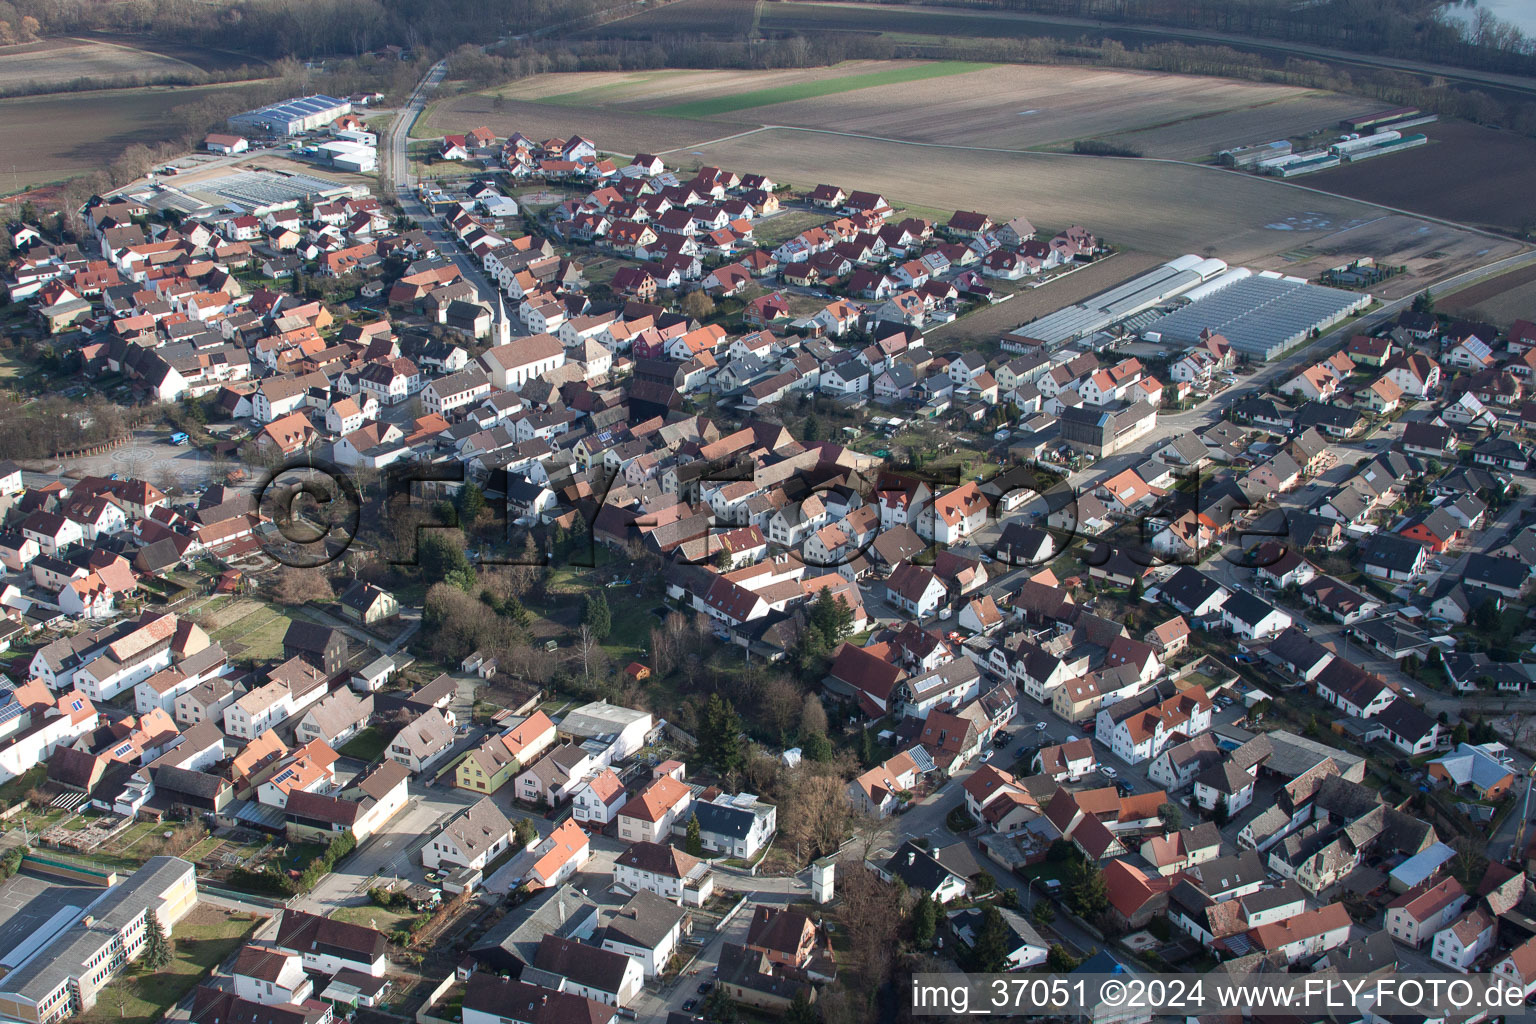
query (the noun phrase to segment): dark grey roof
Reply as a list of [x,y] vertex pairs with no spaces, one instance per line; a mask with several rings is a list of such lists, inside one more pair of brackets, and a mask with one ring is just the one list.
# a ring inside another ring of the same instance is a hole
[[743,839],[749,835],[756,817],[751,811],[728,805],[694,802],[692,810],[693,815],[698,818],[701,832],[730,837],[736,839]]
[[345,643],[345,636],[340,630],[317,623],[301,619],[293,619],[283,637],[283,647],[307,653],[323,654],[336,637]]
[[1485,554],[1476,553],[1469,555],[1462,577],[1470,583],[1513,589],[1517,590],[1525,585],[1530,576],[1527,567],[1517,560],[1509,558],[1499,558]]
[[1400,697],[1391,702],[1388,706],[1375,716],[1375,720],[1389,732],[1401,739],[1415,744],[1436,728],[1437,722],[1417,706]]
[[152,781],[157,789],[208,799],[215,799],[220,791],[228,787],[228,783],[220,777],[203,772],[168,765],[152,768]]
[[618,993],[622,987],[625,974],[631,961],[625,954],[582,944],[572,940],[553,935],[547,935],[539,942],[533,965],[541,971],[567,978],[591,989],[607,993]]
[[533,964],[540,943],[546,934],[569,936],[589,930],[597,920],[598,908],[571,885],[562,885],[541,892],[506,916],[470,948],[471,957],[499,970],[514,970],[523,965]]
[[1256,624],[1276,609],[1269,603],[1245,591],[1236,591],[1222,604],[1222,611],[1243,623],[1250,625]]
[[1191,867],[1186,872],[1196,878],[1202,891],[1213,898],[1219,899],[1223,894],[1266,879],[1266,870],[1258,853],[1253,850],[1245,850],[1238,854],[1219,857]]
[[903,880],[909,888],[932,892],[952,877],[960,877],[940,862],[933,854],[909,840],[902,845],[883,867],[886,872]]
[[1416,542],[1393,534],[1378,534],[1372,538],[1362,557],[1363,564],[1383,567],[1391,571],[1405,573],[1414,571],[1419,559],[1422,557],[1423,547]]
[[606,936],[617,942],[654,950],[686,916],[685,911],[676,904],[648,890],[641,889],[610,918],[606,927]]

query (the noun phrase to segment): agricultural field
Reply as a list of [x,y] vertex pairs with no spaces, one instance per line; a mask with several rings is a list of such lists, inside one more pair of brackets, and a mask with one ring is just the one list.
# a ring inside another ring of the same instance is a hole
[[431,105],[412,129],[412,136],[439,138],[443,135],[485,124],[500,137],[518,131],[537,138],[561,136],[578,131],[594,139],[604,151],[629,155],[643,151],[665,152],[686,148],[740,131],[740,125],[716,121],[658,117],[594,108],[577,110],[564,105],[508,100],[501,111],[492,110],[492,97],[484,93],[470,93]]
[[[1107,137],[1122,145],[1121,133],[1146,130],[1171,134],[1179,159],[1203,159],[1236,141],[1263,141],[1270,137],[1267,126],[1249,131],[1239,123],[1250,117],[1263,124],[1274,119],[1270,107],[1282,106],[1288,126],[1309,131],[1338,122],[1341,113],[1362,109],[1360,101],[1291,87],[1144,72],[1000,64],[913,85],[876,86],[826,97],[757,107],[751,115],[762,123],[847,132],[918,142],[1014,150],[1069,148],[1074,140]],[[1211,128],[1206,126],[1221,114],[1229,117]]]
[[171,109],[214,95],[240,93],[256,82],[199,87],[164,87],[94,91],[0,100],[0,137],[9,141],[0,168],[0,192],[18,191],[32,184],[58,181],[111,163],[130,143],[154,143],[167,138],[166,115]]
[[[1106,160],[1047,154],[1004,154],[846,138],[830,148],[819,135],[783,129],[762,131],[703,147],[703,155],[711,164],[801,181],[812,167],[817,179],[880,191],[893,201],[945,209],[959,202],[1002,218],[1022,215],[1060,225],[1082,222],[1114,245],[1168,258],[1185,253],[1210,254],[1233,263],[1306,274],[1316,259],[1318,270],[1364,254],[1428,270],[1477,253],[1490,260],[1517,251],[1516,245],[1383,213],[1363,204],[1236,173],[1181,164]],[[1413,288],[1417,274],[1397,278],[1400,287]]]
[[1536,266],[1527,266],[1475,284],[1449,295],[1437,296],[1436,309],[1444,312],[1497,323],[1509,323],[1516,319],[1536,319]]
[[1426,146],[1306,176],[1305,183],[1321,189],[1475,226],[1527,235],[1536,232],[1536,191],[1530,187],[1531,168],[1536,165],[1536,139],[1456,121],[1430,124],[1419,129],[1432,140]]
[[1154,41],[1163,37],[1131,29],[1064,25],[1007,12],[898,5],[809,3],[786,0],[677,0],[660,7],[578,33],[577,38],[650,39],[681,35],[737,40],[749,34],[780,35],[795,33],[808,36],[831,32],[883,37],[895,42],[941,42],[947,38],[982,39],[1029,35],[1075,40],[1086,35],[1138,44]]
[[683,34],[727,38],[741,37],[752,29],[763,5],[762,0],[675,0],[636,16],[577,33],[578,37],[645,39]]
[[1182,117],[1162,124],[1130,130],[1118,130],[1095,137],[1099,140],[1139,151],[1146,157],[1202,162],[1212,160],[1219,150],[1283,139],[1316,139],[1337,137],[1337,124],[1343,118],[1384,108],[1385,103],[1331,92],[1284,88],[1288,95],[1215,113]]
[[12,94],[23,89],[34,92],[40,87],[63,85],[85,78],[102,81],[134,75],[145,79],[186,73],[197,74],[200,69],[187,62],[142,49],[99,40],[68,38],[51,38],[32,43],[0,48],[0,95]]
[[[1069,147],[1077,139],[1100,138],[1141,149],[1150,155],[1207,161],[1217,149],[1332,128],[1343,115],[1381,108],[1382,104],[1320,91],[1215,78],[1081,68],[975,64],[966,62],[853,61],[805,71],[760,70],[564,73],[537,76],[496,89],[510,105],[522,101],[608,112],[621,110],[645,118],[703,118],[721,122],[709,138],[729,133],[729,126],[782,125],[924,142],[1012,150]],[[420,126],[420,134],[437,136],[491,110],[489,97],[474,93],[438,108],[455,116],[445,122],[435,114]],[[642,126],[648,139],[667,139],[682,126],[660,119]],[[638,142],[635,150],[686,145],[700,137],[684,130],[687,138],[666,144]]]

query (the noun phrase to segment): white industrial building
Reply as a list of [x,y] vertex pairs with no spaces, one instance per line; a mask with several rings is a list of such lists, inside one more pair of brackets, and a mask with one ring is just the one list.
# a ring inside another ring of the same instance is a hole
[[1137,314],[1161,305],[1227,270],[1229,266],[1221,260],[1186,254],[1082,302],[1057,311],[1009,332],[1010,338],[1031,340],[1050,348],[1091,335]]
[[252,132],[278,136],[293,136],[324,127],[352,110],[350,101],[324,95],[313,95],[285,101],[232,116],[229,120],[229,125]]
[[339,139],[315,146],[315,153],[319,161],[337,169],[356,173],[369,174],[377,171],[377,149],[368,145],[352,141]]

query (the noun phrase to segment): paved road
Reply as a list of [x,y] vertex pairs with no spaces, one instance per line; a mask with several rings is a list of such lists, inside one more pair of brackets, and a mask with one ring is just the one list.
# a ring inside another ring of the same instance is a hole
[[385,171],[391,181],[404,214],[422,225],[429,235],[459,268],[463,276],[476,287],[482,300],[493,301],[498,291],[484,274],[482,266],[471,258],[418,199],[406,151],[411,128],[446,75],[447,63],[445,58],[432,66],[390,123],[380,148],[386,154]]
[[414,855],[448,819],[477,798],[467,791],[444,787],[426,787],[413,780],[409,783],[410,799],[406,807],[378,833],[368,839],[336,870],[325,876],[310,893],[294,898],[289,904],[295,909],[324,914],[337,907],[360,904],[367,901],[366,884],[373,877],[407,877],[420,871],[419,858]]

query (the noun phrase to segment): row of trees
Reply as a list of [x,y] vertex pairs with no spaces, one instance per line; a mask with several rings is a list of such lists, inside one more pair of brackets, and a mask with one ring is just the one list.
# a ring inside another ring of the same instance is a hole
[[95,30],[149,35],[203,47],[271,57],[359,54],[391,44],[444,51],[466,42],[486,42],[507,34],[526,33],[554,22],[580,19],[598,7],[592,0],[309,0],[303,4],[285,0],[246,0],[237,4],[211,4],[193,0],[157,0],[153,3],[98,4],[87,0],[8,0],[17,25],[23,16],[34,19],[45,34],[62,34]]
[[[131,416],[127,409],[102,399],[68,399],[53,394],[24,405],[0,404],[0,436],[4,436],[6,456],[17,459],[46,458],[56,453],[100,444],[121,438],[128,432]],[[49,348],[40,347],[27,355],[29,360],[45,369],[58,365]]]
[[1443,81],[1405,72],[1344,66],[1319,60],[1276,59],[1232,46],[1158,42],[1130,45],[1112,38],[1087,34],[1071,40],[1052,36],[948,36],[937,42],[899,42],[880,35],[830,31],[805,36],[793,33],[770,39],[720,38],[697,34],[628,38],[568,38],[556,44],[546,39],[507,50],[504,56],[467,56],[465,77],[480,87],[544,72],[639,70],[668,67],[725,68],[784,68],[825,66],[847,60],[948,59],[1055,65],[1090,65],[1237,78],[1354,93],[1536,135],[1536,103],[1472,87],[1451,87]]

